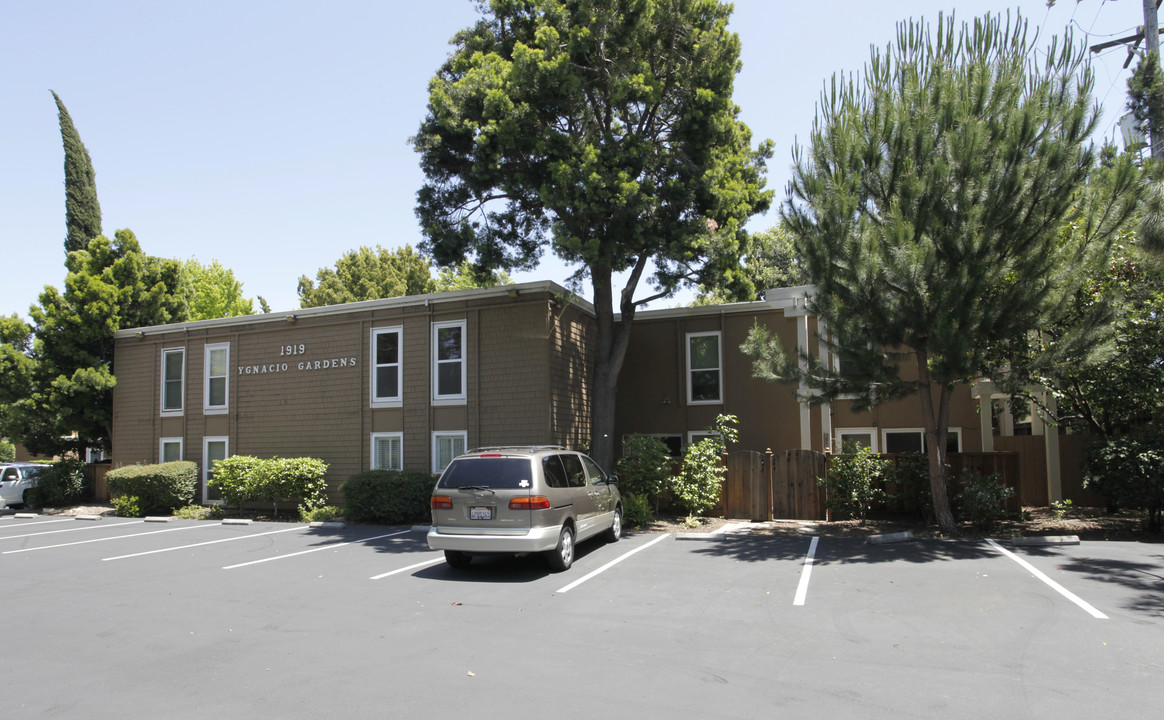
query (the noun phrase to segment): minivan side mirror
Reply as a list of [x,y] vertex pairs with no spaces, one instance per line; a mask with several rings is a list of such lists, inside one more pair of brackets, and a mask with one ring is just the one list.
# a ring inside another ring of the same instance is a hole
[[607,476],[607,484],[612,485],[617,485],[619,481],[616,475],[611,474]]

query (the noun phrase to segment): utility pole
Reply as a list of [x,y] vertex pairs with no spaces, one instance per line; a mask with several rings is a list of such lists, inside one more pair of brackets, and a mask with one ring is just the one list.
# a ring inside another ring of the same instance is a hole
[[[1159,50],[1160,46],[1159,41],[1158,18],[1157,12],[1159,0],[1142,0],[1144,19],[1144,31],[1145,45],[1148,58],[1156,57],[1156,63],[1160,63]],[[1160,159],[1164,153],[1164,134],[1158,128],[1150,128],[1150,135],[1151,155],[1153,159]]]

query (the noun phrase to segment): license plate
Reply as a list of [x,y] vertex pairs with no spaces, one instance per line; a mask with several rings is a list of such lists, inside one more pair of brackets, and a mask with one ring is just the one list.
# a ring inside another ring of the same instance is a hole
[[493,508],[486,506],[474,506],[469,508],[471,520],[493,520]]

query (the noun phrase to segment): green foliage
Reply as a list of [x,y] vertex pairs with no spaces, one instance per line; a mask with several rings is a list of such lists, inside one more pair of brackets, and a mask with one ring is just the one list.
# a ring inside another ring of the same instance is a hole
[[887,469],[885,479],[886,494],[884,500],[887,506],[914,514],[928,523],[934,521],[928,462],[926,456],[919,453],[910,453],[899,456]]
[[173,510],[173,517],[180,519],[201,520],[207,519],[211,516],[212,508],[193,504]]
[[1161,65],[1159,53],[1149,53],[1141,56],[1137,65],[1127,82],[1128,97],[1127,108],[1135,118],[1137,126],[1144,134],[1146,138],[1156,138],[1158,142],[1164,140],[1161,135],[1164,131],[1164,70]]
[[734,415],[719,415],[709,432],[717,433],[688,446],[683,458],[680,473],[671,480],[670,488],[675,499],[689,516],[705,515],[719,502],[723,483],[727,470],[722,461],[726,443],[736,441],[738,434],[736,427],[738,420]]
[[106,475],[107,485],[113,498],[132,496],[142,513],[170,514],[176,509],[190,505],[193,501],[198,480],[198,466],[187,460],[167,463],[130,465],[112,470]]
[[752,291],[739,292],[742,288],[735,289],[715,287],[709,288],[702,287],[695,304],[699,305],[762,300],[765,290],[809,284],[811,281],[796,251],[792,237],[782,225],[776,225],[766,230],[752,233],[750,250],[741,260],[743,271],[748,278]]
[[1069,515],[1073,508],[1073,502],[1070,498],[1063,500],[1053,500],[1050,504],[1050,510],[1055,518],[1061,519]]
[[121,517],[133,517],[138,518],[147,516],[147,510],[139,497],[135,495],[121,495],[111,498],[111,504],[113,505],[115,514]]
[[249,315],[254,314],[253,300],[242,297],[243,284],[235,278],[233,271],[214,260],[208,265],[202,265],[195,257],[182,263],[182,278],[181,293],[187,308],[187,319],[192,321]]
[[377,246],[374,250],[366,246],[346,253],[337,260],[335,268],[320,268],[313,283],[306,275],[299,278],[298,291],[301,307],[305,308],[385,298],[432,293],[436,287],[431,277],[429,259],[413,250],[411,246],[405,245],[392,251]]
[[673,461],[667,446],[659,437],[653,436],[633,435],[626,438],[623,445],[623,456],[616,462],[616,474],[619,479],[619,488],[626,494],[637,494],[657,508],[659,497],[672,473]]
[[430,499],[438,476],[427,473],[375,470],[356,475],[347,480],[341,487],[344,503],[344,515],[350,522],[367,522],[393,525],[422,522],[431,520]]
[[87,489],[83,463],[76,459],[68,458],[57,461],[46,467],[37,478],[36,484],[29,493],[31,503],[36,507],[59,507],[73,504],[84,496]]
[[[452,53],[430,81],[428,111],[413,141],[426,179],[417,196],[417,214],[425,239],[421,247],[440,266],[458,265],[471,257],[477,272],[532,269],[546,249],[592,281],[599,332],[593,382],[592,456],[603,467],[613,466],[614,406],[617,379],[636,307],[650,298],[636,298],[641,281],[665,297],[685,282],[710,287],[745,287],[749,282],[738,261],[749,250],[748,217],[767,209],[772,194],[762,189],[770,142],[752,150],[751,135],[731,97],[739,66],[740,39],[727,29],[731,6],[710,0],[696,3],[647,0],[634,4],[539,0],[523,3],[495,0],[480,3],[481,20],[454,36]],[[616,276],[626,278],[624,287],[615,289]]]
[[[767,376],[785,381],[807,380],[815,403],[853,394],[856,411],[918,393],[935,411],[925,422],[938,441],[929,443],[935,515],[944,532],[957,532],[947,497],[944,455],[950,394],[958,384],[1003,373],[1011,359],[999,349],[1054,321],[1134,211],[1139,181],[1129,158],[1117,158],[1102,182],[1087,183],[1098,163],[1090,137],[1098,122],[1085,48],[1070,37],[1054,43],[1033,64],[1025,20],[987,16],[962,25],[940,15],[936,27],[919,20],[900,23],[896,43],[883,51],[876,48],[860,79],[835,78],[822,94],[808,149],[797,148],[783,219],[817,291],[809,306],[829,328],[828,347],[844,372],[833,372],[834,364],[807,357],[806,373],[768,335],[747,346]],[[1077,336],[1081,348],[1090,338],[1083,331]],[[1059,232],[1069,220],[1074,232]]]
[[514,282],[504,270],[498,270],[487,273],[480,273],[471,261],[465,260],[459,265],[440,268],[434,283],[434,291],[439,292],[454,291],[488,287],[494,287],[514,284]]
[[1161,513],[1164,508],[1164,433],[1156,427],[1134,435],[1110,438],[1091,447],[1085,460],[1084,477],[1085,487],[1094,489],[1105,498],[1111,507],[1143,508],[1148,513],[1149,527],[1153,532],[1161,529]]
[[64,149],[64,172],[66,196],[66,216],[67,236],[64,244],[66,253],[87,248],[90,240],[101,235],[101,213],[96,191],[95,174],[88,151],[83,144],[70,116],[59,96],[53,91],[53,96],[58,109],[60,130]]
[[16,449],[14,444],[4,439],[0,439],[0,462],[14,462],[16,455]]
[[632,528],[640,528],[649,524],[653,519],[655,515],[652,502],[646,495],[633,492],[622,493],[623,515],[623,522],[625,526]]
[[332,522],[342,517],[342,513],[341,509],[335,506],[325,505],[311,509],[308,509],[302,506],[299,508],[300,516],[300,521],[305,523],[322,522]]
[[1004,484],[1001,477],[997,472],[987,476],[973,475],[968,478],[962,478],[962,488],[957,500],[958,513],[962,520],[968,521],[976,527],[984,529],[991,527],[1006,516],[1005,503],[1014,493],[1014,489]]
[[879,458],[869,447],[850,445],[844,448],[844,454],[832,456],[829,461],[826,477],[818,479],[818,484],[826,488],[825,504],[830,512],[830,519],[859,519],[863,522],[874,505],[884,500],[882,486],[891,467],[890,461]]
[[112,241],[100,235],[89,242],[87,249],[70,252],[66,262],[67,274],[64,294],[48,286],[30,313],[35,325],[35,339],[30,352],[32,367],[26,391],[4,410],[8,434],[36,454],[53,455],[90,448],[111,449],[114,335],[119,329],[149,326],[184,319],[184,304],[176,293],[180,283],[180,265],[175,261],[145,256],[132,232],[121,229]]
[[237,454],[214,463],[213,476],[207,485],[222,494],[224,501],[240,509],[246,502],[263,501],[271,504],[277,518],[279,503],[299,501],[302,510],[310,511],[326,503],[326,478],[327,464],[317,458],[259,458]]

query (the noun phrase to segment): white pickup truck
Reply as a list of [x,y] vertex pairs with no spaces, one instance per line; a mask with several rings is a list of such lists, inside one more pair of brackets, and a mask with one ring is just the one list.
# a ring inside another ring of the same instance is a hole
[[48,466],[28,463],[6,463],[0,465],[0,508],[15,506],[23,506],[27,504],[29,490],[35,486],[37,477]]

